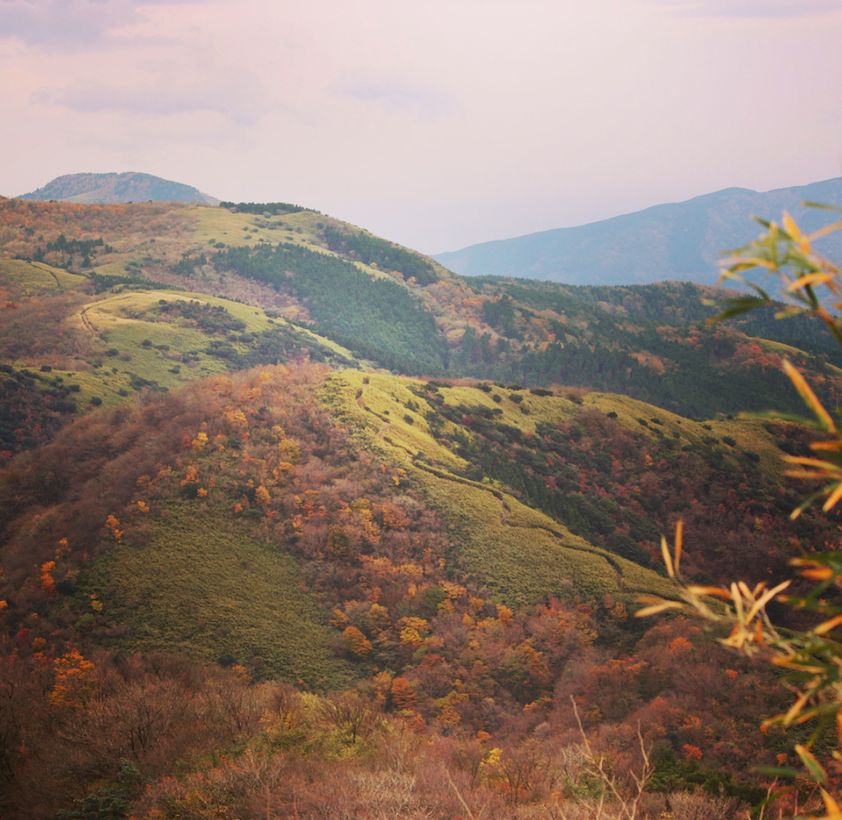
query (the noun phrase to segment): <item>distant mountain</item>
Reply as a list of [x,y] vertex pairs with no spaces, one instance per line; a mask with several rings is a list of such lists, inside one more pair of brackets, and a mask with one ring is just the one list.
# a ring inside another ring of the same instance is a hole
[[20,199],[39,200],[60,200],[83,204],[114,204],[134,202],[162,201],[216,205],[220,201],[191,186],[143,173],[131,172],[113,173],[79,173],[60,176],[35,191],[21,195]]
[[[556,229],[514,238],[477,244],[456,251],[438,254],[435,258],[449,269],[464,275],[495,275],[521,277],[574,284],[614,285],[619,284],[642,284],[675,279],[711,283],[715,280],[719,259],[723,251],[745,244],[759,234],[759,227],[751,220],[754,215],[778,220],[783,210],[789,210],[805,228],[812,229],[826,223],[828,215],[802,206],[804,200],[842,206],[842,177],[802,186],[759,192],[741,188],[730,188],[677,203],[659,205],[640,211],[580,226]],[[830,256],[842,256],[842,237],[836,236],[825,241],[822,250]]]

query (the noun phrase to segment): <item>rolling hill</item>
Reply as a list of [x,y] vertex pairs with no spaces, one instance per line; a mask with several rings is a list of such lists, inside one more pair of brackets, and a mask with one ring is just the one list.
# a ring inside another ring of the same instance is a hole
[[108,204],[156,201],[194,203],[206,205],[215,205],[220,201],[191,186],[161,178],[150,174],[134,172],[108,173],[80,173],[61,175],[34,191],[21,195],[20,199],[37,200],[53,200],[73,202],[83,204]]
[[[724,293],[687,284],[605,288],[577,288],[519,280],[462,279],[425,257],[315,211],[281,203],[203,207],[163,203],[112,206],[47,203],[0,199],[0,282],[7,304],[3,358],[19,369],[47,366],[101,380],[122,373],[137,386],[169,388],[196,375],[275,361],[304,346],[316,357],[342,361],[364,360],[401,374],[490,379],[539,387],[556,383],[625,393],[673,411],[698,417],[749,410],[798,410],[798,403],[777,366],[780,344],[796,348],[789,353],[810,372],[831,402],[839,392],[838,375],[827,362],[839,364],[829,334],[800,318],[772,322],[771,313],[712,329],[705,324]],[[204,301],[203,308],[164,308],[159,301]],[[93,393],[103,399],[129,386],[113,383]],[[33,337],[34,313],[53,330]],[[201,324],[215,337],[203,337]]]
[[[276,813],[307,816],[300,798],[328,777],[392,776],[435,747],[458,763],[464,796],[506,813],[495,757],[544,761],[561,736],[578,743],[567,705],[570,695],[587,707],[587,724],[623,755],[633,754],[636,720],[649,729],[659,772],[672,792],[702,783],[734,800],[758,800],[748,770],[780,751],[776,736],[740,746],[771,698],[769,680],[735,665],[700,631],[679,620],[650,626],[629,617],[641,594],[661,601],[674,593],[661,568],[660,537],[682,516],[692,537],[683,561],[687,576],[708,584],[741,576],[759,583],[781,576],[791,553],[835,537],[837,520],[808,511],[792,526],[785,519],[797,496],[783,480],[781,454],[806,451],[807,436],[791,423],[754,418],[743,411],[800,406],[778,369],[782,351],[799,364],[825,399],[842,398],[841,363],[825,335],[797,317],[783,324],[759,313],[723,328],[706,324],[724,293],[686,283],[620,287],[580,287],[493,277],[462,279],[433,260],[314,210],[286,203],[224,203],[221,207],[155,202],[111,205],[0,199],[0,681],[8,697],[0,700],[0,810],[47,817],[73,806],[74,816],[176,815],[195,810],[194,778],[252,785],[282,759],[285,783],[299,777]],[[220,785],[211,813],[235,799]],[[578,791],[588,784],[578,769],[568,776]]]
[[[436,255],[437,260],[450,269],[465,275],[520,277],[581,285],[620,285],[643,284],[667,280],[683,280],[706,284],[714,284],[719,259],[724,251],[742,246],[755,237],[758,227],[751,222],[753,216],[771,218],[788,209],[809,231],[824,224],[821,213],[802,207],[804,201],[842,206],[842,177],[805,185],[762,192],[739,188],[729,188],[682,202],[658,205],[636,212],[580,226],[560,228],[514,238],[487,242]],[[842,241],[837,237],[826,240],[823,251],[832,257],[842,256]]]

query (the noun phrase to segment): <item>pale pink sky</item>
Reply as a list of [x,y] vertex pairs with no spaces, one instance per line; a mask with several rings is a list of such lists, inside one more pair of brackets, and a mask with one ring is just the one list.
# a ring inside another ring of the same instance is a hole
[[1,194],[14,195],[36,188],[59,174],[80,171],[139,170],[186,182],[223,199],[299,201],[430,253],[474,242],[578,223],[735,185],[766,189],[842,175],[842,0],[322,0],[0,0]]

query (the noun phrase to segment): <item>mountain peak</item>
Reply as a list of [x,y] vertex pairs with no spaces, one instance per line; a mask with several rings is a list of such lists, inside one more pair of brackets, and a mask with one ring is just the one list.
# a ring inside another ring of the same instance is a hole
[[106,173],[76,173],[59,176],[35,191],[21,195],[20,199],[39,200],[60,200],[83,204],[113,204],[133,202],[162,201],[216,205],[220,201],[191,186],[152,175],[138,172],[110,172]]
[[[461,275],[489,275],[529,278],[575,284],[606,285],[640,284],[668,280],[686,280],[709,284],[716,279],[720,256],[726,249],[739,247],[753,240],[759,229],[752,217],[779,219],[782,211],[790,211],[804,230],[813,231],[822,225],[823,213],[803,206],[805,201],[842,205],[842,176],[799,186],[760,192],[734,186],[679,202],[656,204],[641,210],[582,225],[553,229],[512,238],[489,241],[432,257],[448,268]],[[837,237],[824,238],[821,251],[835,259],[842,253],[842,241]]]

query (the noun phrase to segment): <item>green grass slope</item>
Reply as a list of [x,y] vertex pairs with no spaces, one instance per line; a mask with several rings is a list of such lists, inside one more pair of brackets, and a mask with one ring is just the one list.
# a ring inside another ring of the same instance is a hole
[[[439,442],[432,433],[425,418],[435,407],[419,395],[420,382],[405,378],[347,370],[333,376],[324,390],[325,401],[354,427],[365,440],[399,464],[421,488],[431,504],[443,514],[459,541],[459,560],[467,570],[492,590],[503,601],[519,604],[537,601],[551,594],[567,599],[595,598],[610,593],[629,598],[639,593],[669,594],[671,588],[657,573],[621,558],[571,533],[562,523],[519,501],[505,486],[495,482],[472,481],[461,474],[469,464]],[[477,387],[452,388],[453,393],[482,401],[486,395]],[[564,412],[564,400],[559,400],[555,410]]]
[[356,676],[351,666],[330,650],[337,633],[327,625],[324,609],[307,589],[294,558],[249,535],[242,526],[221,511],[207,505],[197,512],[195,504],[172,502],[153,523],[141,547],[117,544],[91,569],[82,585],[82,602],[93,593],[103,604],[103,611],[120,621],[122,635],[113,640],[114,645],[127,651],[183,653],[208,660],[247,665],[264,676],[304,681],[307,685],[321,689],[348,686]]
[[[90,287],[103,291],[122,285],[148,290],[163,286],[195,295],[226,298],[269,309],[375,365],[403,374],[491,379],[530,386],[571,385],[627,394],[696,419],[749,410],[798,411],[799,401],[780,371],[780,351],[765,340],[782,343],[830,404],[842,401],[842,378],[828,366],[828,340],[796,318],[783,323],[755,315],[734,326],[711,328],[704,322],[715,310],[703,301],[718,298],[714,291],[683,283],[630,287],[574,287],[522,280],[460,279],[427,257],[324,214],[284,203],[237,204],[215,207],[155,203],[117,206],[90,206],[5,200],[0,201],[0,256],[6,265],[25,259],[30,280],[36,264],[90,277]],[[163,385],[181,381],[164,366],[155,380]],[[196,363],[197,373],[215,372],[213,363]],[[165,364],[147,356],[146,366]]]

